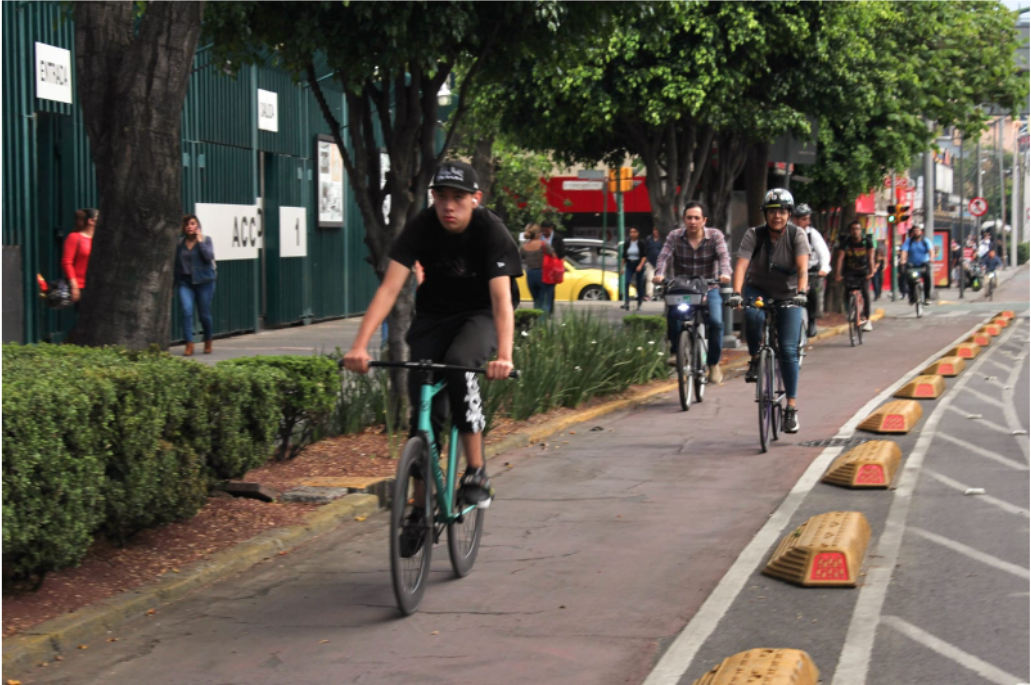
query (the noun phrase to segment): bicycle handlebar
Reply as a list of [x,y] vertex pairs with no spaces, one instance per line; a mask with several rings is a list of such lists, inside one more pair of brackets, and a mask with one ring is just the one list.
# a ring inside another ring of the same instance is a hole
[[[772,307],[781,308],[797,308],[801,306],[789,300],[773,300],[767,301],[758,298],[742,303],[742,307],[745,308],[764,309]],[[758,300],[760,304],[755,304]]]
[[[486,374],[487,369],[483,368],[469,367],[434,363],[426,361],[412,362],[369,361],[369,367],[392,368],[402,368],[419,371],[451,371],[468,372],[482,374]],[[508,377],[511,379],[518,379],[522,376],[520,370],[512,370]],[[344,366],[344,362],[342,359],[337,363],[342,369]]]

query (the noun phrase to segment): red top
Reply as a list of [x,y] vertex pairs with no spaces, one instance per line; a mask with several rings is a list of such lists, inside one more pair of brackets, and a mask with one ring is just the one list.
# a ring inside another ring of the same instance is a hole
[[85,288],[87,268],[92,248],[93,237],[77,232],[73,232],[65,240],[61,265],[62,272],[71,285],[80,288]]

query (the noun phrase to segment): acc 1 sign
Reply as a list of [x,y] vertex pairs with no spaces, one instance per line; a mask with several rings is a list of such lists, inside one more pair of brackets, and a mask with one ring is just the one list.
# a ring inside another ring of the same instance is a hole
[[306,209],[302,207],[280,207],[279,214],[280,225],[279,232],[280,257],[307,257],[307,224]]
[[195,212],[200,222],[203,234],[211,237],[217,261],[222,261],[251,259],[257,259],[259,248],[263,246],[262,233],[262,217],[258,205],[212,204],[197,203],[195,207]]

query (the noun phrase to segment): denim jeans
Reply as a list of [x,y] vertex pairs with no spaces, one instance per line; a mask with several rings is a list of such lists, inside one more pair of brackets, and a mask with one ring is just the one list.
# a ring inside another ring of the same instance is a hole
[[[796,398],[799,373],[799,346],[802,322],[803,307],[777,308],[776,321],[780,365],[786,396],[790,398]],[[757,356],[760,347],[762,330],[766,315],[764,311],[748,307],[745,311],[745,327],[746,339],[750,355]],[[761,295],[768,304],[772,299],[759,289],[745,284],[743,296],[747,302]]]
[[548,308],[547,294],[542,279],[543,270],[539,268],[535,269],[526,269],[526,275],[527,285],[534,303],[534,308],[547,312]]
[[180,280],[178,290],[182,313],[184,340],[189,343],[193,341],[193,325],[195,304],[198,311],[205,341],[211,340],[213,336],[213,325],[211,313],[211,304],[216,285],[216,281],[200,284],[193,284]]
[[633,285],[636,287],[638,305],[642,304],[645,295],[644,284],[645,269],[642,267],[640,271],[637,271],[643,260],[639,259],[637,260],[626,260],[625,267],[624,300],[626,305],[629,306],[630,300],[630,286]]
[[[707,354],[707,365],[718,365],[721,355],[724,329],[722,300],[717,287],[709,290],[707,296],[706,334],[708,343]],[[675,350],[676,340],[682,327],[683,315],[675,307],[669,306],[667,310],[668,335],[671,345],[671,349]]]

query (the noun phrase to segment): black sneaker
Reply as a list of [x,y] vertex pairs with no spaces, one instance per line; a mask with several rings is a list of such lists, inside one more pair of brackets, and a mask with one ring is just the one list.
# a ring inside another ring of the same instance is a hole
[[424,507],[414,507],[404,522],[400,537],[399,551],[402,558],[411,558],[419,552],[423,544],[426,532]]
[[749,361],[748,368],[745,375],[745,383],[757,383],[759,360],[754,358]]
[[800,425],[797,414],[797,408],[789,406],[785,408],[784,415],[784,420],[783,431],[786,433],[796,433],[799,431]]
[[814,338],[818,334],[818,330],[816,325],[809,325],[807,332],[807,338]]
[[475,505],[479,508],[486,508],[490,506],[494,496],[494,491],[484,467],[479,469],[467,469],[460,482],[460,499],[467,504]]

